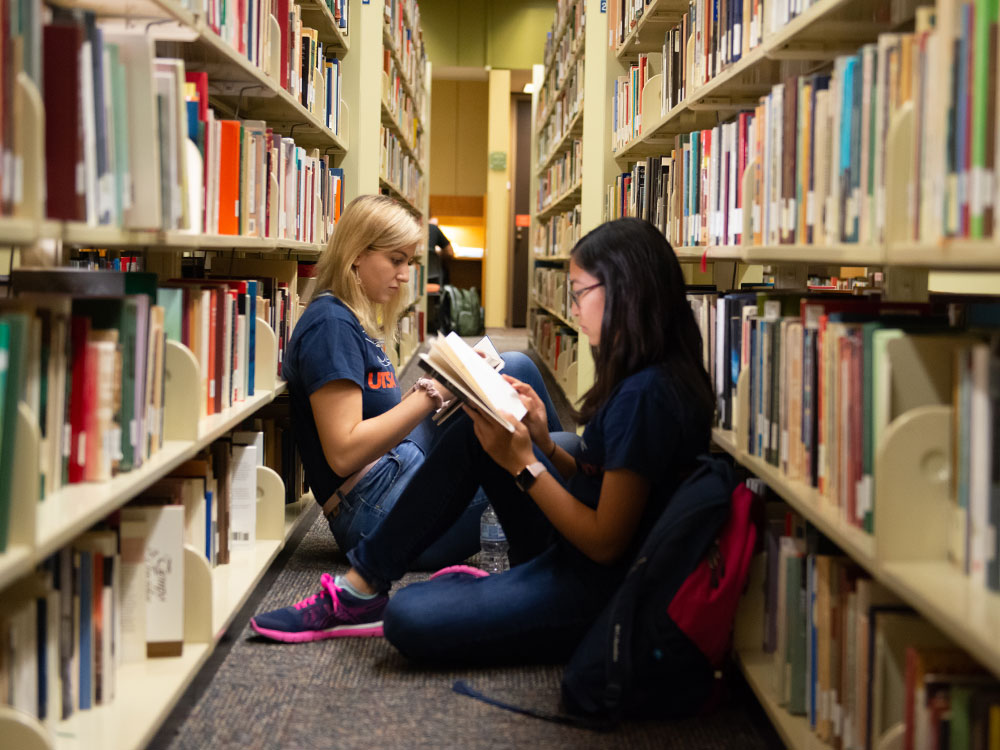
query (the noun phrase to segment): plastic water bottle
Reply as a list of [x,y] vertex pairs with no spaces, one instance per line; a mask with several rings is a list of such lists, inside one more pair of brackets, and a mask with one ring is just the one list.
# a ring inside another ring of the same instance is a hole
[[509,546],[504,531],[494,510],[488,503],[481,517],[480,532],[481,548],[479,558],[479,563],[481,568],[491,574],[499,573],[509,569],[508,550]]

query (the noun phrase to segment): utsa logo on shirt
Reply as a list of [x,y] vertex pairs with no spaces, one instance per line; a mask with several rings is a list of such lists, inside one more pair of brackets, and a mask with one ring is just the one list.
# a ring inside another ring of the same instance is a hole
[[371,390],[391,389],[396,387],[396,380],[393,370],[384,371],[370,370],[367,375],[367,385]]

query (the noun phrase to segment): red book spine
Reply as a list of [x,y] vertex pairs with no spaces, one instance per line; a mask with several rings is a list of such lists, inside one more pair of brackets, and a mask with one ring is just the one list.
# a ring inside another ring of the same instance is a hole
[[83,482],[86,459],[85,400],[87,365],[87,338],[90,327],[89,317],[81,316],[73,316],[71,322],[71,381],[69,410],[70,438],[68,469],[68,483]]

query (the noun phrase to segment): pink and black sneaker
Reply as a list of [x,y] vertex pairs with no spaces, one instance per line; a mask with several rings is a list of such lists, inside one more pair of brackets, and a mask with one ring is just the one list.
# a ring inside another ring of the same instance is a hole
[[254,631],[264,637],[283,642],[304,642],[337,637],[381,637],[383,633],[382,615],[388,601],[387,594],[379,594],[370,599],[359,599],[336,585],[333,577],[324,573],[321,577],[321,591],[291,606],[257,615],[251,619],[250,624]]

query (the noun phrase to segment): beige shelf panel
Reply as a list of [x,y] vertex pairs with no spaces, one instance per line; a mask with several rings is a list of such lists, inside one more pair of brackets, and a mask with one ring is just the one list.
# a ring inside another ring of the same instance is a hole
[[774,683],[774,672],[773,655],[761,651],[741,650],[737,652],[737,662],[742,673],[787,747],[796,750],[829,750],[830,746],[822,741],[811,731],[807,717],[791,715],[773,696],[771,687]]
[[646,7],[642,16],[616,51],[616,56],[621,62],[635,57],[640,53],[661,51],[665,33],[671,28],[679,23],[683,15],[689,9],[686,0],[655,0]]
[[537,217],[542,220],[546,219],[565,210],[569,209],[580,203],[582,191],[582,179],[567,191],[553,199],[549,205],[537,212]]
[[61,225],[61,231],[55,236],[67,244],[83,247],[147,247],[171,249],[233,249],[264,252],[272,252],[289,250],[302,253],[318,253],[322,251],[322,244],[285,239],[257,237],[246,237],[239,235],[215,235],[176,230],[163,231],[157,230],[132,230],[106,226],[95,226],[77,222],[66,222]]
[[552,163],[558,155],[570,149],[573,139],[582,135],[583,121],[583,107],[581,103],[581,108],[571,121],[566,132],[549,153],[540,163],[536,170],[536,175],[543,173]]
[[685,246],[674,249],[679,259],[687,261],[694,260],[700,261],[703,255],[707,261],[739,261],[750,264],[785,263],[849,266],[880,266],[886,264],[885,253],[881,245],[863,245],[843,243],[832,245],[778,245],[760,246],[746,245],[724,246]]
[[552,255],[548,256],[542,255],[534,255],[534,261],[566,262],[567,262],[571,259],[569,253],[564,255]]
[[904,243],[890,243],[886,248],[886,262],[890,265],[945,269],[994,270],[1000,269],[1000,240],[991,240],[944,239],[940,242],[932,244]]
[[615,154],[615,159],[632,160],[661,152],[673,135],[715,125],[718,112],[736,111],[755,104],[758,97],[770,91],[777,59],[828,59],[845,52],[853,52],[866,41],[874,41],[884,29],[873,23],[862,23],[866,5],[862,0],[821,0],[785,26],[765,39],[763,43],[713,79],[691,91],[685,100],[656,120],[643,136],[627,144]]
[[346,53],[349,49],[349,42],[341,30],[333,15],[323,0],[295,0],[301,9],[303,25],[317,29],[319,41],[323,43],[326,48],[335,50],[339,53]]

